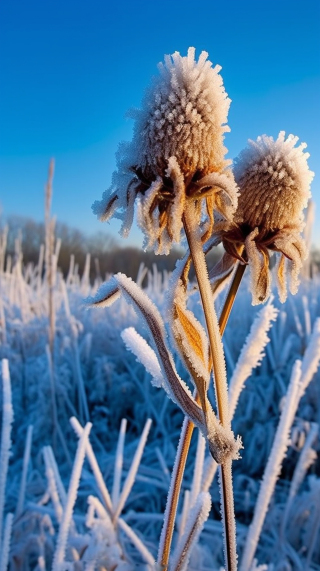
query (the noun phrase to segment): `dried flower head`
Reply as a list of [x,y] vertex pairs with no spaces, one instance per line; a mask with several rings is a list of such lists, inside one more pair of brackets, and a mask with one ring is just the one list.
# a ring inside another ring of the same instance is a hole
[[[278,285],[281,302],[285,301],[287,293],[286,288],[286,269],[290,276],[290,292],[296,293],[299,282],[299,273],[306,254],[306,247],[301,232],[304,226],[303,210],[307,205],[310,195],[310,186],[314,173],[309,170],[307,162],[310,153],[303,152],[307,145],[303,143],[296,147],[298,138],[290,135],[285,140],[285,132],[280,132],[276,140],[265,135],[258,137],[257,142],[249,141],[249,147],[243,150],[235,161],[234,173],[240,192],[233,225],[220,234],[227,253],[220,267],[226,272],[226,268],[230,269],[237,258],[244,262],[248,261],[251,268],[253,304],[258,304],[265,301],[269,295],[271,282],[269,266],[269,250],[281,253],[278,265]],[[217,269],[214,278],[218,276]]]
[[204,51],[196,62],[194,48],[189,48],[187,57],[182,57],[177,51],[171,56],[166,56],[164,64],[159,64],[160,76],[154,79],[144,98],[141,110],[134,110],[130,115],[136,120],[132,142],[120,145],[117,159],[118,169],[114,174],[111,188],[104,193],[102,200],[94,203],[93,210],[101,220],[108,220],[113,214],[123,220],[122,233],[126,237],[132,225],[135,200],[138,196],[138,222],[146,237],[145,247],[156,247],[157,253],[169,252],[172,242],[179,242],[182,225],[182,218],[186,200],[196,201],[198,221],[204,232],[209,233],[213,226],[213,215],[214,209],[227,219],[232,218],[237,202],[237,190],[228,161],[224,158],[226,150],[223,144],[224,133],[230,129],[226,125],[230,102],[224,88],[219,65],[213,68]]
[[257,227],[266,232],[272,232],[291,227],[300,232],[303,226],[303,211],[310,197],[310,184],[314,174],[309,170],[307,162],[310,153],[303,152],[307,145],[303,143],[296,147],[298,138],[290,135],[285,140],[285,132],[280,132],[276,141],[271,137],[264,136],[258,137],[257,142],[249,141],[249,147],[243,150],[238,159],[235,160],[234,174],[240,190],[236,221],[241,224],[245,223],[252,229]]

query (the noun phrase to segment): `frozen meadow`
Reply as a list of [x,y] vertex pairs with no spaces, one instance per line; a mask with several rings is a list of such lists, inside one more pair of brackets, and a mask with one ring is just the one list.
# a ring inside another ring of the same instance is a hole
[[[167,397],[164,390],[151,385],[152,377],[127,349],[121,334],[131,326],[148,341],[150,336],[131,306],[122,298],[106,309],[86,309],[83,299],[96,292],[101,283],[99,277],[92,286],[88,281],[89,259],[86,272],[80,278],[72,264],[66,280],[53,265],[50,278],[43,270],[43,250],[37,267],[24,267],[18,243],[14,264],[8,258],[4,266],[4,241],[2,237],[1,302],[2,416],[0,498],[1,570],[86,569],[111,570],[154,569],[170,477],[183,419],[181,411]],[[242,559],[253,541],[257,565],[250,563],[250,569],[297,570],[320,569],[320,488],[318,431],[320,403],[318,362],[320,358],[320,305],[319,280],[317,276],[312,280],[304,279],[298,294],[282,305],[274,299],[261,308],[252,307],[248,281],[244,279],[223,338],[228,373],[234,432],[243,438],[242,458],[234,463],[234,493],[240,568],[249,571]],[[180,498],[171,569],[218,570],[223,567],[223,548],[216,467],[197,429],[192,441]],[[136,283],[146,283],[144,291],[162,313],[166,302],[169,275],[141,268]],[[193,293],[190,297],[191,309],[201,319],[198,295]],[[187,381],[185,369],[175,353],[177,372]],[[180,564],[186,545],[191,559]],[[302,361],[300,374],[295,363],[297,359]]]

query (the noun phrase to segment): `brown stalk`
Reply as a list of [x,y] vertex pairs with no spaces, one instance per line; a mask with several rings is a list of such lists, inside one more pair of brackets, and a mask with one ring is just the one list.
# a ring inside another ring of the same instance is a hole
[[[162,571],[167,571],[177,509],[184,472],[192,436],[195,425],[185,416],[182,426],[180,440],[175,463],[175,471],[172,475],[173,480],[171,486],[171,497],[168,497],[167,504],[169,508],[168,518],[165,518],[166,526],[162,531],[163,540],[160,545],[158,562],[160,561]],[[221,336],[223,336],[240,283],[245,271],[246,265],[238,264],[232,283],[230,287],[223,307],[219,319],[219,327]],[[195,393],[196,402],[200,403],[199,395]],[[223,475],[221,480],[222,489],[225,488]]]

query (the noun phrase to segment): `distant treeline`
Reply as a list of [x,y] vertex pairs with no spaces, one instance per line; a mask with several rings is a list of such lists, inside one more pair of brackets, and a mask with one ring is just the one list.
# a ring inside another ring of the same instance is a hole
[[[183,257],[183,250],[174,248],[169,255],[156,255],[152,252],[145,252],[137,247],[126,246],[124,240],[120,245],[116,239],[104,232],[99,232],[88,236],[80,230],[71,227],[64,223],[57,222],[55,229],[55,238],[61,240],[58,262],[58,266],[66,278],[69,270],[71,256],[74,255],[74,261],[78,266],[80,277],[83,272],[87,254],[91,254],[91,262],[90,277],[92,281],[96,278],[98,273],[104,279],[106,274],[111,274],[122,271],[132,278],[136,278],[141,263],[144,263],[147,268],[151,269],[154,263],[160,271],[173,271],[177,259]],[[5,220],[8,227],[7,248],[6,253],[14,259],[17,246],[17,240],[21,240],[21,249],[23,257],[23,264],[38,264],[40,245],[45,243],[45,228],[44,223],[20,216],[10,216]],[[220,253],[209,253],[210,266],[220,258]]]

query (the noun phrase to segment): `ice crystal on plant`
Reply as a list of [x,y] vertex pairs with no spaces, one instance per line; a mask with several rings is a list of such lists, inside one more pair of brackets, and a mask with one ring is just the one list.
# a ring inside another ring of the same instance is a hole
[[237,189],[231,170],[227,168],[230,162],[224,159],[226,149],[223,144],[224,133],[229,130],[226,124],[230,102],[224,88],[219,65],[213,68],[206,52],[202,52],[196,62],[194,48],[189,48],[187,57],[183,57],[177,52],[165,58],[165,62],[159,64],[160,75],[154,79],[145,95],[141,110],[134,110],[131,114],[135,121],[134,135],[131,143],[121,144],[118,153],[118,170],[114,173],[111,188],[104,193],[102,200],[94,202],[93,211],[102,220],[107,220],[113,215],[123,220],[122,233],[126,237],[132,225],[135,201],[138,196],[138,224],[146,235],[145,247],[155,248],[156,253],[168,253],[173,242],[180,242],[184,207],[187,200],[197,201],[198,224],[202,224],[204,231],[209,233],[213,225],[213,215],[214,209],[228,219],[232,218],[237,203]]

